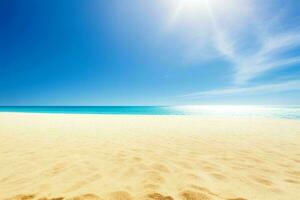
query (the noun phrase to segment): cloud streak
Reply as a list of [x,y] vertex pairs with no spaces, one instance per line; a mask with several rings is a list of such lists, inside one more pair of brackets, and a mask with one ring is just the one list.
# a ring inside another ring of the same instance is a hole
[[[213,39],[215,47],[220,54],[233,64],[235,74],[233,82],[236,84],[244,84],[257,77],[273,70],[291,66],[292,65],[300,64],[300,56],[288,55],[288,53],[296,48],[300,48],[300,31],[282,31],[278,33],[274,33],[263,27],[258,22],[253,24],[256,25],[249,30],[253,35],[257,36],[252,43],[259,43],[256,48],[257,48],[253,53],[243,53],[248,50],[247,47],[243,48],[239,48],[240,41],[237,39],[239,34],[233,35],[233,33],[220,26],[212,8],[210,8],[208,3],[208,8],[210,11],[211,20],[213,25]],[[249,40],[253,38],[246,38]]]
[[[214,0],[203,0],[201,4],[201,9],[196,12],[192,9],[188,10],[183,10],[189,1],[179,1],[178,6],[174,13],[172,20],[172,27],[181,18],[185,15],[190,16],[192,11],[202,14],[197,15],[200,24],[196,24],[189,29],[191,34],[201,33],[202,38],[196,38],[202,41],[200,48],[194,48],[198,43],[193,40],[189,46],[196,52],[191,54],[195,58],[208,55],[208,59],[220,59],[228,61],[233,69],[232,80],[227,84],[233,87],[198,92],[190,94],[182,95],[186,97],[194,97],[206,95],[227,95],[247,93],[278,92],[300,90],[300,81],[291,79],[280,83],[267,83],[263,85],[254,84],[257,78],[264,78],[263,75],[282,69],[290,67],[300,67],[300,26],[283,26],[290,21],[289,10],[285,8],[277,7],[278,11],[274,14],[269,12],[270,9],[263,9],[262,3],[254,1],[225,0],[221,2]],[[280,79],[281,74],[277,72],[276,76]],[[209,23],[203,23],[206,19]],[[231,6],[226,7],[230,2]],[[266,83],[269,80],[264,79]],[[198,59],[202,61],[206,59]]]
[[262,85],[245,87],[236,87],[220,89],[205,91],[187,94],[182,96],[185,97],[195,97],[208,96],[229,95],[240,94],[245,93],[249,94],[254,93],[272,93],[276,92],[293,91],[300,91],[300,81],[298,80],[293,80],[289,81],[280,83],[275,83]]
[[235,66],[235,83],[239,84],[247,82],[254,78],[270,71],[286,67],[300,63],[300,56],[285,56],[283,57],[279,55],[282,53],[286,53],[296,47],[300,46],[300,32],[296,34],[294,33],[285,33],[284,35],[270,36],[262,41],[262,45],[258,51],[251,55],[244,56],[236,55],[236,57],[231,59],[231,60]]

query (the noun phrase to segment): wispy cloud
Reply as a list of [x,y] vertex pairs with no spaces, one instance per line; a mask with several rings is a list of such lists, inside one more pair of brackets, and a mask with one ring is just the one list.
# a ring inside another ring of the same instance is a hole
[[293,80],[289,81],[280,83],[275,83],[262,85],[243,87],[236,87],[220,89],[205,91],[187,94],[182,96],[185,97],[193,97],[208,96],[225,95],[229,95],[245,93],[249,94],[252,93],[270,93],[277,92],[292,91],[296,91],[300,90],[300,81],[298,80]]
[[225,95],[240,94],[245,93],[249,94],[250,93],[270,93],[274,92],[295,91],[300,91],[300,81],[298,80],[291,80],[293,81],[289,81],[280,83],[274,83],[262,85],[243,87],[236,87],[220,89],[197,92],[184,95],[181,96],[186,97],[193,97],[206,96]]
[[[274,71],[289,67],[300,67],[300,55],[298,50],[300,50],[300,29],[299,24],[295,26],[285,26],[286,22],[291,22],[289,14],[289,9],[277,7],[276,13],[270,13],[270,9],[263,8],[263,3],[254,1],[224,0],[224,6],[220,7],[220,1],[214,0],[208,0],[205,5],[201,4],[201,11],[198,18],[201,23],[197,24],[189,29],[192,34],[198,34],[202,36],[200,39],[202,48],[194,48],[198,43],[194,40],[188,45],[197,53],[190,53],[197,61],[197,57],[209,55],[209,59],[221,58],[229,62],[233,70],[232,79],[228,84],[233,86],[229,88],[203,91],[185,95],[185,96],[222,95],[244,93],[275,92],[294,90],[300,90],[300,81],[296,80],[286,80],[280,83],[268,83],[263,85],[255,84],[255,79]],[[191,10],[184,11],[184,6],[187,6],[187,1],[180,1],[172,19],[172,26],[183,15],[191,16]],[[203,23],[204,12],[207,18],[210,23]],[[279,73],[277,73],[277,81],[281,78]],[[232,2],[232,6],[226,7]]]
[[218,36],[215,41],[216,41],[218,50],[231,61],[234,66],[235,71],[234,80],[235,84],[242,84],[247,82],[252,79],[269,71],[281,68],[286,67],[300,63],[300,56],[280,56],[285,53],[286,53],[295,48],[300,46],[300,32],[288,32],[288,33],[269,35],[268,37],[261,40],[261,44],[258,50],[251,54],[244,55],[238,52],[233,44],[235,44],[230,37]]
[[227,29],[220,26],[218,21],[217,15],[215,15],[213,10],[208,3],[208,8],[210,12],[210,16],[213,26],[213,39],[215,46],[219,53],[232,63],[235,71],[233,83],[238,84],[243,84],[258,76],[275,69],[286,67],[300,63],[300,56],[287,56],[289,55],[281,56],[295,48],[300,47],[300,31],[287,31],[283,30],[279,32],[270,31],[271,27],[263,27],[260,22],[259,18],[255,17],[252,24],[254,26],[248,30],[257,37],[253,38],[247,38],[254,40],[253,43],[258,43],[255,51],[251,53],[247,53],[247,47],[239,48],[241,41],[239,41],[239,34],[235,34]]
[[[203,47],[196,48],[192,46],[198,45],[197,41],[191,41],[190,48],[199,52],[189,54],[201,56],[208,55],[207,52],[214,52],[230,62],[234,68],[233,83],[238,84],[244,84],[255,78],[273,70],[297,64],[300,64],[300,55],[289,55],[287,53],[296,48],[300,48],[300,29],[285,29],[281,27],[287,17],[285,8],[275,14],[261,11],[258,7],[259,3],[255,5],[249,1],[238,1],[226,0],[226,5],[229,4],[235,5],[222,10],[219,5],[220,1],[210,0],[200,4],[199,8],[194,10],[201,14],[195,16],[198,20],[200,24],[195,23],[193,27],[190,27],[190,33],[189,38],[193,38],[192,34],[199,34],[206,38],[196,38],[203,42],[199,45]],[[170,18],[169,26],[174,26],[175,22],[180,18],[184,18],[184,14],[188,16],[193,14],[188,6],[188,1],[178,1],[177,6]],[[209,23],[203,23],[205,16]],[[203,41],[205,41],[210,44],[211,49]],[[208,58],[217,58],[209,55]],[[187,7],[186,13],[183,11]],[[202,33],[207,32],[207,34]]]

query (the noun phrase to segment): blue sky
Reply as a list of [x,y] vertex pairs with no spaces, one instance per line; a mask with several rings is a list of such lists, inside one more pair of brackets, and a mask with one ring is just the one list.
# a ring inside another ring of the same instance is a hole
[[258,1],[250,0],[132,0],[125,1],[113,0],[108,1],[94,0],[26,0],[0,1],[0,105],[172,105],[195,104],[300,104],[300,1],[294,0],[279,1],[275,0]]

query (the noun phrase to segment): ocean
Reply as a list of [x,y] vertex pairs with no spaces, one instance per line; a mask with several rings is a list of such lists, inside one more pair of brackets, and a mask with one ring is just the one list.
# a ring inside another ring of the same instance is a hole
[[246,105],[192,105],[190,106],[0,106],[0,112],[12,112],[35,113],[78,114],[110,114],[139,115],[188,115],[211,116],[217,116],[228,117],[232,116],[257,117],[277,118],[296,119],[300,120],[300,105],[286,106],[278,106]]

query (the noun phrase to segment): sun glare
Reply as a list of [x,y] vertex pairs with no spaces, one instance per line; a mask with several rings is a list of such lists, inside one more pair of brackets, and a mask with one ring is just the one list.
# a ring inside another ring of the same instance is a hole
[[173,24],[184,22],[184,23],[191,22],[191,23],[200,21],[211,20],[211,16],[220,16],[228,18],[233,18],[237,16],[243,15],[242,10],[243,10],[241,5],[240,0],[179,0],[174,2],[173,2],[170,20],[170,23]]
[[180,0],[175,3],[175,8],[173,14],[172,19],[174,22],[180,19],[185,18],[189,18],[196,17],[202,14],[207,11],[207,5],[206,0]]

